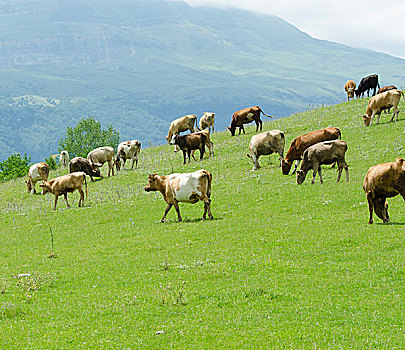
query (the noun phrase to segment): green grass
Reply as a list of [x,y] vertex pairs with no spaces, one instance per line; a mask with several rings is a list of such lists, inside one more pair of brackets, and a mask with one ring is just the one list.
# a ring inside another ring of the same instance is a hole
[[[214,133],[215,158],[182,166],[182,156],[167,145],[142,151],[138,169],[90,184],[85,208],[78,208],[78,192],[68,197],[73,208],[67,209],[61,197],[57,210],[53,211],[53,196],[27,195],[23,178],[0,185],[0,215],[1,223],[0,248],[0,348],[55,349],[91,348],[144,349],[227,349],[231,348],[274,349],[401,349],[405,347],[404,293],[405,267],[403,259],[405,218],[403,200],[398,197],[389,200],[391,223],[383,225],[377,217],[373,225],[368,225],[368,210],[362,187],[364,176],[370,166],[404,156],[404,118],[401,112],[399,124],[387,123],[390,117],[382,115],[381,125],[364,128],[361,118],[367,103],[366,99],[329,107],[324,107],[264,124],[264,130],[279,129],[286,133],[286,149],[296,135],[328,126],[339,126],[348,147],[346,159],[349,165],[350,182],[335,183],[337,172],[326,165],[323,170],[324,184],[310,185],[312,171],[302,186],[298,186],[294,176],[282,176],[276,155],[260,158],[262,169],[251,173],[252,164],[245,152],[255,128],[247,128],[247,134],[231,138],[229,133]],[[202,167],[213,173],[212,200],[213,221],[202,221],[203,203],[179,205],[184,222],[177,223],[174,208],[168,215],[168,223],[158,224],[166,206],[160,193],[145,193],[148,173],[190,172]],[[13,278],[22,273],[32,273],[31,277]],[[54,238],[53,252],[51,245],[51,230]]]

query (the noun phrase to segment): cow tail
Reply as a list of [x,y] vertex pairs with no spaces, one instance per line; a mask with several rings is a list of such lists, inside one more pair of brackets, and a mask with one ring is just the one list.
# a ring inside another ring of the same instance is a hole
[[207,189],[207,197],[210,198],[211,192],[212,176],[212,174],[205,170],[204,171],[204,176],[207,177],[208,184]]
[[84,176],[84,180],[86,192],[86,198],[87,200],[88,194],[87,185],[86,174]]
[[338,139],[341,139],[341,130],[338,128],[337,127],[338,131]]
[[272,116],[268,115],[264,113],[260,107],[259,108],[260,112],[267,117],[271,118],[275,118]]

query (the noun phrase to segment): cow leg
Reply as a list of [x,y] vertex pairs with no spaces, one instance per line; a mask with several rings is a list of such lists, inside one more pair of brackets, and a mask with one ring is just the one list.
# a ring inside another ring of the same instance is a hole
[[191,150],[188,150],[187,153],[188,159],[188,163],[190,163],[191,157]]
[[340,163],[338,166],[338,174],[337,181],[335,182],[339,182],[340,180],[343,169],[343,167]]
[[84,194],[83,190],[79,190],[80,196],[79,205],[77,206],[81,207],[79,206],[84,206]]
[[183,156],[184,162],[183,160],[183,165],[186,164],[186,152],[187,151],[183,150]]
[[372,224],[373,222],[373,203],[372,196],[371,192],[369,192],[367,193],[367,197],[369,208],[369,214],[370,212],[369,220],[368,224]]
[[394,117],[396,116],[395,122],[399,121],[398,120],[398,117],[399,111],[395,106],[394,109],[392,117],[390,120],[390,122],[394,121]]
[[344,167],[346,174],[346,182],[349,182],[349,175],[348,166],[346,162],[344,163]]
[[263,121],[259,120],[260,126],[260,131],[262,131],[262,122]]
[[174,204],[173,204],[175,208],[178,215],[178,221],[181,222],[182,220],[180,213],[180,211],[179,206],[177,201],[175,201]]
[[[379,124],[380,114],[379,112],[377,115],[377,120],[376,125],[378,125]],[[374,113],[373,112],[372,118],[373,118],[374,117]],[[371,120],[372,123],[372,119]],[[370,124],[371,126],[371,123]]]
[[55,195],[54,208],[53,210],[56,210],[56,208],[58,200],[58,195]]
[[318,171],[320,179],[320,183],[323,184],[323,181],[321,169],[321,165],[318,166]]
[[165,210],[164,215],[160,221],[162,224],[165,220],[167,215],[171,208],[173,204],[171,204],[169,203]]
[[203,146],[200,148],[200,162],[203,158],[203,157],[205,150],[205,145],[201,145]]
[[70,206],[68,202],[67,192],[66,194],[65,192],[64,197],[64,198],[68,208],[70,208]]
[[208,210],[208,215],[211,220],[213,219],[213,216],[211,212],[210,205],[211,201],[206,195],[203,199],[204,203],[204,209],[203,218],[205,221],[207,212]]
[[297,168],[301,161],[302,160],[296,160],[295,162],[295,166],[293,171],[292,174],[292,175],[296,173]]

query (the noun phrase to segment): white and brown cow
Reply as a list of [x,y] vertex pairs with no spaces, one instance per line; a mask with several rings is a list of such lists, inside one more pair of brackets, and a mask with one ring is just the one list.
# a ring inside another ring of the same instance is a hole
[[87,156],[87,160],[88,160],[93,169],[99,168],[103,166],[103,164],[107,162],[109,168],[108,175],[109,177],[112,170],[112,174],[114,177],[114,150],[112,147],[106,146],[104,147],[100,147],[93,150],[89,152]]
[[374,96],[369,100],[366,111],[366,114],[362,116],[364,122],[366,126],[371,126],[374,116],[377,115],[377,120],[376,124],[379,124],[380,115],[383,110],[388,110],[393,106],[393,114],[390,120],[391,123],[396,115],[395,123],[398,119],[399,111],[398,106],[400,99],[403,94],[401,90],[392,89]]
[[59,161],[62,169],[68,167],[69,161],[69,155],[67,151],[66,150],[62,150],[59,156]]
[[205,170],[202,169],[192,173],[176,173],[165,176],[160,176],[156,174],[151,174],[147,177],[149,181],[144,191],[160,191],[168,205],[160,222],[164,222],[168,213],[172,206],[175,207],[178,217],[178,222],[182,221],[178,203],[183,202],[195,204],[200,200],[204,202],[204,208],[203,219],[206,219],[206,214],[208,213],[209,218],[213,219],[210,206],[211,201],[210,197],[211,193],[212,174]]
[[261,167],[258,160],[261,155],[270,155],[277,152],[280,156],[280,166],[281,164],[281,160],[285,156],[283,155],[285,144],[285,137],[283,132],[279,130],[273,130],[261,133],[257,135],[252,136],[249,146],[249,153],[246,154],[251,159],[253,163],[253,172]]
[[326,141],[317,143],[307,148],[304,153],[300,170],[297,171],[297,184],[301,185],[304,181],[309,170],[313,169],[313,176],[312,185],[315,181],[316,173],[319,173],[320,183],[323,184],[323,180],[321,170],[321,164],[332,164],[337,161],[338,167],[338,173],[337,182],[339,182],[343,169],[346,171],[346,181],[349,182],[349,177],[348,166],[345,160],[345,154],[347,150],[347,143],[342,140],[338,139],[336,140]]
[[354,95],[356,87],[356,83],[352,80],[348,80],[345,84],[344,88],[347,94],[347,97],[349,103],[350,98],[354,99]]
[[388,198],[396,196],[400,194],[405,201],[405,160],[399,157],[395,162],[383,163],[370,167],[366,175],[363,186],[367,199],[369,208],[369,224],[373,224],[373,210],[380,219],[385,223],[389,222],[388,207],[386,200]]
[[86,197],[87,195],[87,189],[86,174],[83,172],[76,172],[69,174],[55,178],[49,181],[45,181],[39,185],[42,189],[44,194],[49,192],[54,194],[55,198],[54,209],[55,211],[57,205],[58,197],[63,194],[66,202],[67,207],[70,208],[70,206],[68,202],[67,193],[71,192],[78,190],[80,194],[79,207],[84,205],[84,201],[83,182],[85,183],[86,191]]
[[204,112],[202,117],[200,118],[199,125],[199,129],[201,130],[208,129],[211,133],[211,126],[212,128],[212,133],[214,133],[214,127],[215,117],[215,113],[209,112]]
[[26,181],[25,182],[27,186],[28,193],[36,193],[35,186],[37,182],[42,180],[45,181],[48,179],[49,173],[49,167],[46,163],[42,162],[31,165],[28,175],[28,180]]
[[140,152],[141,147],[141,143],[139,141],[135,140],[129,140],[131,141],[126,141],[122,142],[118,145],[117,154],[115,160],[115,165],[118,172],[121,168],[121,164],[124,171],[125,169],[126,160],[130,159],[132,160],[132,164],[131,169],[132,170],[134,166],[135,163],[137,168],[138,160],[138,156]]

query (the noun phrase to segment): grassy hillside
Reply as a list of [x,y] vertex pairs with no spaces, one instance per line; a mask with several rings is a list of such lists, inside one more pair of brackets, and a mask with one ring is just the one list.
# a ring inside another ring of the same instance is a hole
[[[0,347],[61,349],[82,348],[147,349],[180,348],[331,349],[352,348],[401,349],[405,347],[404,332],[404,232],[404,202],[398,197],[389,200],[391,223],[383,225],[377,218],[374,225],[368,225],[368,210],[362,187],[364,176],[370,166],[404,156],[404,115],[402,111],[399,124],[387,123],[389,118],[383,115],[381,125],[365,128],[360,117],[367,103],[366,99],[314,110],[264,124],[264,130],[279,129],[286,133],[287,148],[294,136],[328,126],[339,126],[348,145],[347,159],[351,182],[335,183],[336,171],[324,166],[324,185],[311,185],[308,178],[301,187],[296,185],[295,176],[282,176],[276,155],[261,158],[262,170],[251,172],[252,165],[245,153],[254,128],[247,129],[247,134],[231,138],[229,133],[214,133],[215,157],[183,166],[180,154],[175,154],[168,145],[142,150],[139,168],[88,185],[90,191],[84,208],[77,208],[78,194],[69,195],[71,210],[60,200],[57,211],[53,212],[53,196],[27,195],[22,178],[0,185],[0,220],[2,224],[0,239]],[[213,173],[212,202],[213,221],[201,221],[203,203],[179,206],[185,222],[177,223],[174,209],[168,214],[168,223],[158,224],[166,206],[160,194],[144,193],[148,173],[192,172],[202,167]],[[12,277],[31,272],[31,277]],[[54,248],[50,245],[52,231]],[[405,109],[403,100],[399,109]]]

